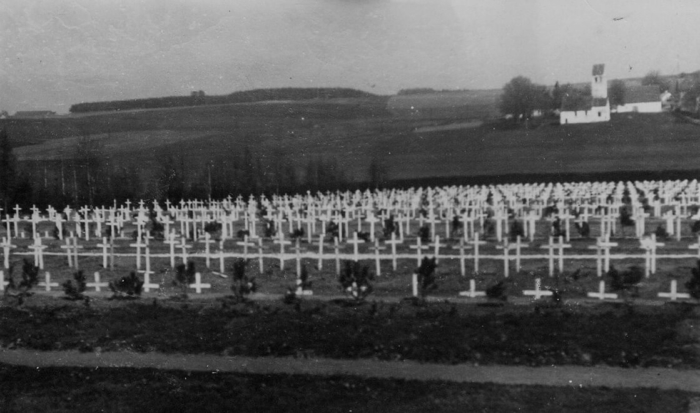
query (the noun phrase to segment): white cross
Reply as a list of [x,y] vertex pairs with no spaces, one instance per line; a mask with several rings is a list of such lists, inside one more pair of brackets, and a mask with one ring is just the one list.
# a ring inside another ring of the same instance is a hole
[[185,265],[187,262],[187,249],[192,247],[190,246],[192,245],[187,245],[185,236],[184,235],[181,239],[181,244],[177,247],[182,249],[182,256],[181,254],[182,261]]
[[674,301],[680,298],[683,299],[689,299],[690,295],[687,293],[678,293],[677,290],[677,282],[674,278],[674,280],[671,280],[671,290],[669,293],[661,292],[658,293],[658,297],[665,298],[669,298],[673,301]]
[[105,282],[101,282],[100,277],[100,273],[98,272],[94,272],[94,282],[90,283],[86,283],[87,288],[88,287],[94,287],[95,291],[99,292],[101,291],[101,287],[108,287],[109,284]]
[[370,223],[370,240],[373,241],[375,240],[375,224],[380,221],[374,214],[370,213],[365,220],[365,221]]
[[504,277],[508,278],[509,276],[509,268],[510,258],[509,254],[510,250],[516,248],[516,246],[514,245],[509,244],[508,240],[506,238],[501,245],[495,247],[499,249],[503,250],[504,256],[503,255],[504,269]]
[[[608,237],[599,237],[597,240],[596,245],[587,247],[590,249],[596,249],[597,269],[597,273],[598,277],[602,277],[603,271],[608,272],[610,267],[610,251],[611,247],[617,246],[617,243],[610,242]],[[604,256],[601,258],[601,252],[604,252]]]
[[591,298],[597,298],[601,300],[603,300],[607,298],[613,299],[617,299],[617,294],[611,293],[605,293],[605,281],[601,280],[599,284],[599,291],[596,293],[589,292],[588,291],[587,296]]
[[244,259],[248,260],[248,247],[255,247],[256,245],[255,243],[251,242],[249,242],[248,236],[244,234],[244,238],[242,242],[237,242],[236,244],[243,247],[244,251]]
[[320,234],[322,235],[319,235],[318,246],[319,247],[318,252],[318,263],[317,265],[319,270],[322,270],[323,266],[323,259],[324,239],[324,234]]
[[353,238],[352,240],[348,240],[345,242],[353,244],[353,260],[355,261],[359,261],[359,244],[366,242],[363,240],[358,239],[357,234],[357,232],[353,232]]
[[534,296],[534,299],[537,300],[541,298],[543,296],[551,296],[553,295],[552,291],[545,290],[541,290],[541,279],[536,277],[535,282],[535,289],[533,290],[524,290],[523,293],[525,295],[530,295]]
[[643,248],[645,251],[645,273],[646,279],[652,274],[656,274],[656,266],[657,258],[656,251],[657,247],[666,245],[663,243],[656,243],[656,234],[652,234],[649,238],[644,238],[640,240],[640,248]]
[[211,261],[210,250],[210,244],[215,242],[216,241],[211,239],[211,235],[207,232],[205,232],[204,237],[204,241],[199,241],[204,243],[205,245],[205,264],[207,268],[210,268]]
[[479,245],[487,244],[487,242],[485,241],[480,241],[479,238],[479,232],[475,232],[473,241],[469,242],[469,243],[473,245],[474,253],[474,269],[475,273],[479,273]]
[[73,268],[72,254],[72,250],[71,252],[72,247],[70,239],[67,238],[65,241],[66,243],[65,245],[60,247],[61,249],[65,249],[67,254],[67,260],[69,268]]
[[200,294],[203,288],[211,288],[211,284],[209,283],[201,283],[201,275],[198,271],[195,274],[195,282],[194,284],[190,284],[189,287],[195,289],[197,294]]
[[259,267],[259,271],[261,275],[264,271],[264,248],[262,238],[258,238],[258,251]]
[[175,247],[178,242],[180,242],[176,239],[176,235],[174,232],[166,234],[166,239],[164,242],[170,245],[170,264],[171,268],[175,268]]
[[550,277],[554,275],[554,250],[555,248],[559,250],[558,259],[558,268],[560,273],[564,272],[563,271],[563,260],[564,256],[563,252],[564,248],[569,248],[572,246],[569,244],[564,244],[562,235],[558,237],[558,243],[554,244],[552,235],[549,238],[549,243],[546,245],[540,247],[543,249],[548,249],[549,254],[549,275]]
[[417,261],[418,265],[420,265],[422,260],[422,250],[426,250],[429,249],[429,246],[423,246],[421,243],[421,238],[417,236],[416,240],[416,244],[417,245],[408,247],[411,249],[415,249],[417,254]]
[[402,240],[397,240],[393,231],[391,235],[391,240],[389,240],[385,241],[385,244],[390,244],[391,247],[392,261],[393,270],[396,271],[397,267],[397,262],[396,247],[398,244],[402,244]]
[[301,275],[301,255],[302,250],[300,246],[300,241],[298,237],[295,241],[295,245],[293,249],[295,253],[296,265],[296,271],[297,277],[298,279]]
[[381,264],[380,262],[381,258],[380,251],[384,250],[387,248],[385,247],[381,247],[380,248],[378,239],[374,239],[374,246],[369,249],[373,250],[375,253],[375,257],[376,275],[379,276],[381,275]]
[[151,271],[150,258],[150,247],[146,244],[145,250],[145,254],[146,268],[144,272],[144,280],[143,287],[145,292],[149,292],[151,288],[156,289],[160,288],[159,284],[155,284],[150,282],[150,275],[154,273]]
[[6,281],[5,280],[4,275],[4,271],[0,270],[0,291],[4,291],[6,285],[7,286],[10,283]]
[[108,248],[110,248],[111,244],[112,243],[108,244],[107,242],[107,238],[103,236],[101,245],[100,243],[95,246],[102,247],[103,251],[103,268],[107,269],[108,263]]
[[470,289],[469,291],[465,291],[459,292],[459,296],[462,296],[470,298],[475,298],[481,296],[486,296],[485,292],[481,291],[476,291],[475,286],[475,281],[474,279],[470,279]]
[[141,242],[142,238],[140,237],[136,239],[138,241],[134,244],[130,244],[129,246],[137,248],[136,249],[136,266],[137,270],[141,270],[141,248],[147,246],[147,244]]
[[284,270],[284,253],[285,255],[284,246],[287,245],[291,245],[292,243],[291,241],[287,241],[284,239],[284,235],[283,231],[279,230],[279,239],[274,241],[273,242],[280,245],[280,270]]
[[51,287],[57,287],[60,285],[57,283],[52,283],[51,281],[50,274],[49,272],[45,272],[45,281],[43,282],[39,282],[38,285],[41,286],[45,287],[45,291],[51,291]]
[[460,244],[452,246],[452,249],[456,249],[459,250],[459,254],[460,266],[461,276],[465,276],[466,274],[465,258],[466,259],[465,253],[465,249],[468,248],[472,248],[468,246],[465,246],[464,241],[464,239],[460,238],[459,243]]
[[445,244],[441,244],[440,241],[440,236],[436,235],[435,237],[434,235],[434,241],[431,245],[430,243],[429,246],[434,247],[434,257],[436,261],[436,263],[438,262],[439,252],[440,247],[445,246]]
[[48,247],[41,244],[41,238],[36,237],[33,244],[27,247],[34,250],[34,264],[43,270],[44,268],[43,249]]
[[2,242],[4,243],[0,244],[3,248],[4,262],[4,268],[9,268],[10,250],[16,248],[16,245],[11,244],[10,240],[8,238],[4,237]]
[[700,260],[700,235],[698,235],[698,241],[694,244],[689,245],[688,249],[697,249],[698,253],[698,260]]

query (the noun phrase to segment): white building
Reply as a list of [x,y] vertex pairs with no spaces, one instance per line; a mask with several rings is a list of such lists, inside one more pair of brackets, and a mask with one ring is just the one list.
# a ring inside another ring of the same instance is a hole
[[591,85],[591,96],[583,99],[571,99],[567,102],[566,96],[564,97],[560,114],[560,124],[605,122],[610,120],[610,107],[607,92],[607,82],[604,72],[604,64],[597,64],[593,66]]
[[612,111],[619,113],[637,112],[642,113],[658,113],[662,112],[662,98],[657,85],[648,85],[625,90],[624,100],[625,104],[623,105],[619,105]]

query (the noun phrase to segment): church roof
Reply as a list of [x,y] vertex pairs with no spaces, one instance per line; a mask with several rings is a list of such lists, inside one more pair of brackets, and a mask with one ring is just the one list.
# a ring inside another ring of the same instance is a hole
[[595,76],[601,76],[604,74],[604,70],[605,66],[604,64],[596,64],[593,66],[592,75]]
[[624,96],[624,100],[625,104],[630,104],[648,102],[655,102],[660,101],[660,96],[659,89],[658,85],[648,85],[646,86],[641,86],[627,89]]
[[568,97],[568,95],[565,95],[562,100],[561,111],[585,111],[590,110],[594,107],[602,107],[606,106],[607,102],[607,98],[594,98],[589,96],[581,97]]

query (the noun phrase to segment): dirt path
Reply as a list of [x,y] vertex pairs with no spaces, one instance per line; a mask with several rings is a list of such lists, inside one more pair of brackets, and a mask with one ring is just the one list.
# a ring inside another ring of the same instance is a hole
[[491,366],[424,364],[409,361],[393,362],[370,360],[354,360],[275,358],[227,357],[212,355],[169,355],[157,353],[81,353],[76,351],[44,352],[25,350],[10,350],[0,349],[0,363],[37,367],[63,366],[84,367],[119,367],[150,368],[197,371],[240,372],[263,374],[277,374],[350,375],[379,378],[391,378],[461,382],[560,386],[599,386],[625,388],[646,387],[700,392],[700,370],[678,370],[658,368],[632,369],[605,367],[587,367],[571,366],[549,367]]

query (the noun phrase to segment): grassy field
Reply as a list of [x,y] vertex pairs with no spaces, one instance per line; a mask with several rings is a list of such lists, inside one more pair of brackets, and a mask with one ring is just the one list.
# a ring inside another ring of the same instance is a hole
[[[599,124],[558,126],[546,123],[531,129],[509,129],[500,124],[487,123],[475,128],[415,133],[414,129],[445,123],[387,117],[331,119],[303,119],[299,116],[284,118],[232,117],[223,122],[224,113],[197,118],[191,113],[192,119],[172,117],[150,119],[149,114],[140,113],[131,115],[112,115],[126,122],[112,131],[94,135],[106,143],[104,153],[114,164],[123,165],[133,164],[146,171],[155,166],[156,160],[166,155],[185,155],[191,166],[201,168],[207,161],[222,159],[223,154],[239,154],[246,145],[265,162],[273,162],[274,154],[282,154],[294,164],[300,175],[309,159],[320,157],[327,159],[334,158],[353,180],[364,180],[372,158],[379,158],[388,168],[390,180],[410,180],[441,177],[508,176],[538,175],[544,178],[565,174],[574,176],[595,173],[601,179],[627,170],[642,175],[647,172],[698,170],[697,160],[700,156],[699,130],[696,126],[678,121],[669,114],[636,114],[614,115],[611,122]],[[21,161],[43,161],[56,158],[55,147],[70,147],[75,138],[16,148],[16,154]],[[139,132],[118,130],[126,124]],[[174,139],[157,139],[167,135]]]
[[165,412],[201,411],[214,412],[338,412],[361,411],[394,412],[424,412],[429,411],[452,412],[476,411],[483,412],[591,412],[685,412],[694,394],[678,391],[665,391],[649,389],[559,388],[540,386],[509,386],[490,384],[472,384],[360,378],[339,376],[317,377],[298,375],[271,375],[221,374],[131,369],[31,368],[0,365],[0,381],[4,384],[0,396],[0,408],[4,412],[69,412],[80,411],[121,412],[132,411]]

